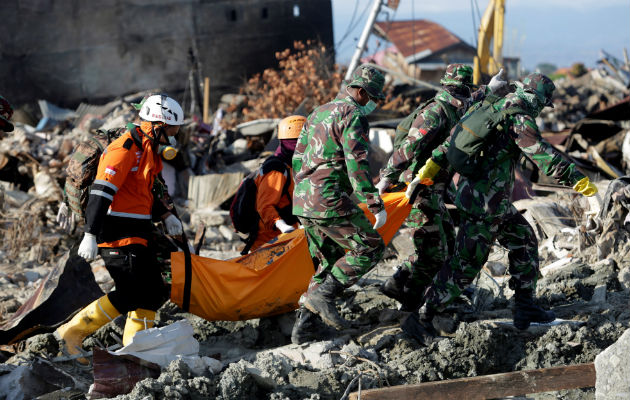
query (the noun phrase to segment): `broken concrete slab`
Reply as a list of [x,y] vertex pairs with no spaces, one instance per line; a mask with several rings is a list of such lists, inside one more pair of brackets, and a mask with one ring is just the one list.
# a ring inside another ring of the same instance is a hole
[[600,400],[630,398],[630,364],[628,348],[630,348],[630,330],[627,330],[615,343],[602,352],[595,358],[596,377],[596,392],[595,399]]
[[24,365],[16,365],[4,364],[0,365],[0,393],[4,395],[3,398],[10,400],[28,400],[36,398],[41,395],[65,388],[69,387],[78,389],[84,392],[88,389],[81,382],[75,379],[68,373],[55,367],[52,363],[38,358]]

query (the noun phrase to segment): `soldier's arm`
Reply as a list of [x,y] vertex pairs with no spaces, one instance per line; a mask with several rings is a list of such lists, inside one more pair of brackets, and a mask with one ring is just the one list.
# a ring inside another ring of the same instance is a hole
[[[444,127],[445,115],[437,103],[432,103],[421,112],[413,122],[408,134],[402,144],[392,155],[389,159],[387,165],[382,172],[381,176],[393,182],[398,181],[400,174],[411,166],[412,176],[426,160],[418,160],[417,155],[421,154],[425,149],[441,131]],[[405,177],[406,181],[414,177]]]
[[585,177],[577,168],[575,164],[566,158],[552,147],[541,135],[535,121],[531,116],[523,115],[516,115],[514,123],[512,127],[516,143],[524,154],[546,175],[555,179],[561,184],[573,187],[577,182]]
[[432,152],[431,159],[443,169],[448,167],[449,165],[448,161],[446,157],[447,152],[450,145],[451,136],[449,133],[449,137],[443,142],[435,148],[434,148]]
[[348,120],[342,133],[341,142],[346,164],[349,180],[358,199],[367,205],[371,213],[376,214],[384,209],[384,205],[372,181],[369,170],[368,157],[368,124],[366,119],[357,110],[350,115],[346,117]]
[[307,147],[309,138],[308,129],[309,124],[308,120],[303,126],[297,141],[295,150],[293,154],[291,166],[294,175],[301,171],[302,163],[302,158],[305,151]]
[[114,196],[125,181],[126,177],[133,166],[136,158],[135,153],[137,147],[132,145],[133,141],[130,137],[123,146],[114,148],[109,148],[103,153],[99,162],[95,179],[90,189],[88,204],[86,210],[86,226],[85,231],[96,236],[100,231],[109,207],[113,201]]

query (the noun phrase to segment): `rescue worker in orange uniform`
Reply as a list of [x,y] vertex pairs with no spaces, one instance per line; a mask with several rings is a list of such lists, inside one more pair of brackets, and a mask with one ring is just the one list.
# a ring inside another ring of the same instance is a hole
[[[258,234],[250,250],[254,250],[276,237],[281,233],[288,233],[294,230],[298,225],[298,220],[292,213],[293,178],[292,177],[291,162],[299,134],[306,120],[304,116],[295,115],[284,118],[278,125],[278,138],[281,142],[274,154],[266,160],[261,169],[264,173],[260,173],[254,181],[257,187],[256,210],[260,217]],[[273,167],[273,163],[283,163],[285,166]]]
[[[88,205],[86,211],[86,225],[84,237],[79,247],[78,255],[90,262],[99,252],[115,284],[115,289],[84,308],[67,323],[58,328],[56,332],[62,341],[65,354],[78,354],[84,338],[122,313],[128,313],[123,334],[123,345],[129,344],[137,331],[153,327],[156,311],[168,297],[167,288],[164,284],[156,257],[148,248],[154,221],[162,220],[169,235],[182,235],[183,229],[181,221],[167,210],[163,203],[152,195],[153,183],[163,166],[158,151],[160,144],[168,144],[168,138],[176,135],[184,118],[183,110],[175,100],[165,95],[153,95],[146,99],[139,112],[140,126],[133,127],[109,145],[101,156],[95,180],[91,186]],[[88,363],[82,357],[79,362]]]

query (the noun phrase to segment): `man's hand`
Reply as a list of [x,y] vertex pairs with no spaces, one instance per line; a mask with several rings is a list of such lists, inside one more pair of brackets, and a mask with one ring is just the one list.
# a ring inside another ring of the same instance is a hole
[[170,235],[176,236],[184,234],[183,233],[183,227],[182,223],[177,217],[172,214],[170,214],[164,221],[167,233]]
[[286,223],[283,219],[279,219],[279,220],[275,222],[275,226],[283,233],[289,233],[295,230],[296,229],[292,226]]
[[499,91],[504,88],[508,85],[507,76],[507,75],[503,68],[501,68],[499,72],[495,75],[493,76],[488,85],[488,87],[492,92],[496,94]]
[[56,221],[59,225],[59,227],[67,233],[70,233],[74,230],[76,222],[75,215],[68,207],[64,201],[62,201],[59,206],[59,210],[56,217]]
[[388,179],[384,178],[382,178],[375,186],[378,190],[379,195],[382,195],[387,189],[390,185],[390,183]]
[[373,226],[374,230],[378,229],[383,226],[386,222],[387,218],[387,213],[385,209],[383,209],[383,210],[376,214],[375,217],[375,222]]
[[91,261],[96,258],[97,252],[98,252],[98,248],[95,235],[89,233],[85,233],[78,250],[78,255],[82,257],[87,261]]

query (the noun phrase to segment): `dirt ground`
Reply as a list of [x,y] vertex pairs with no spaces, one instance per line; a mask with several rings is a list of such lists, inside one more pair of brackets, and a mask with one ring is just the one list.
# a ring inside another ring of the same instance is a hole
[[[294,312],[272,317],[236,322],[211,322],[184,312],[168,301],[158,312],[158,327],[186,318],[193,324],[196,339],[200,342],[200,355],[218,359],[225,365],[220,373],[214,374],[209,370],[196,375],[183,362],[174,362],[156,379],[146,379],[138,383],[132,391],[117,399],[249,399],[254,398],[279,399],[341,399],[346,391],[356,391],[360,380],[361,389],[375,388],[546,367],[593,362],[596,355],[615,342],[630,325],[630,293],[619,280],[621,269],[629,260],[611,258],[590,265],[576,259],[562,269],[546,274],[538,283],[539,302],[557,312],[558,322],[547,326],[533,326],[525,331],[518,331],[511,324],[511,292],[504,277],[493,277],[485,270],[475,282],[473,295],[462,298],[435,322],[443,336],[428,347],[423,347],[400,330],[400,323],[408,314],[397,309],[397,303],[379,293],[378,287],[394,270],[400,259],[392,250],[389,256],[356,285],[347,290],[338,304],[341,314],[353,323],[352,329],[346,332],[330,332],[322,325],[323,340],[298,346],[291,344],[290,335],[295,316]],[[3,365],[30,366],[36,358],[52,359],[58,351],[58,345],[52,334],[40,334],[26,341],[23,351],[5,360]],[[73,376],[75,380],[73,387],[77,394],[85,393],[92,382],[91,370],[67,363],[55,363],[55,367]],[[99,342],[107,345],[114,344],[110,331],[122,336],[123,321],[120,317],[102,328],[83,343],[88,350]],[[22,301],[35,285],[7,283],[6,276],[2,285],[3,307],[8,308],[7,303]],[[531,399],[594,399],[594,388],[530,395]]]

